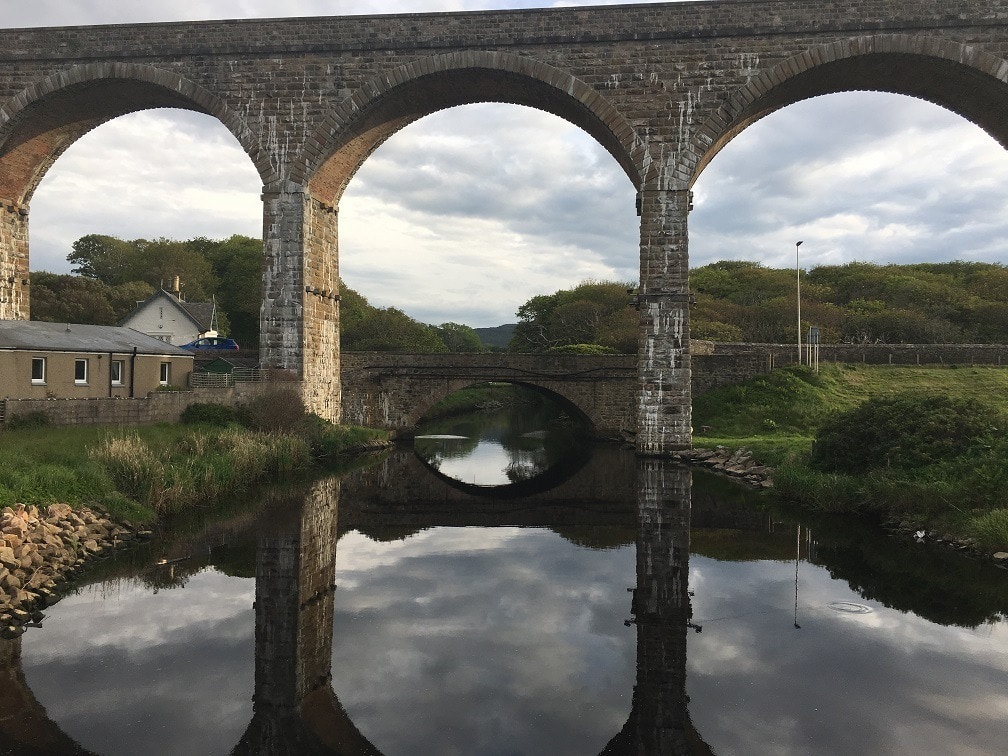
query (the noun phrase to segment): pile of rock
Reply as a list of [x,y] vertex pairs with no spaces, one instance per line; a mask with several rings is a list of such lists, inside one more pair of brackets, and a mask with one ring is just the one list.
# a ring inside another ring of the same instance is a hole
[[749,450],[741,448],[731,452],[723,446],[717,446],[714,450],[698,448],[678,452],[675,456],[685,463],[706,467],[757,488],[771,488],[773,484],[773,468],[755,463]]
[[60,585],[74,572],[86,564],[88,560],[135,537],[138,533],[135,529],[86,509],[74,511],[66,504],[52,504],[40,511],[37,507],[19,504],[0,510],[0,636],[9,637],[20,635],[29,621],[39,621],[41,609],[58,599]]

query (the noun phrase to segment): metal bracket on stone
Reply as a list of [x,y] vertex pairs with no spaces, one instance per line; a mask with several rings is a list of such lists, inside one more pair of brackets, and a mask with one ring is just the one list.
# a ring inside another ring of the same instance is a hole
[[305,291],[310,294],[317,296],[322,299],[328,299],[337,302],[341,300],[341,295],[335,291],[329,290],[325,290],[311,286],[306,286]]

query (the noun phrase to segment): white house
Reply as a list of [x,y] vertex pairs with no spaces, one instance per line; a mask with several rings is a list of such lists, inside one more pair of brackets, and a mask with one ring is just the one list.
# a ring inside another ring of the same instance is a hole
[[138,303],[136,309],[119,321],[117,325],[131,328],[168,344],[182,345],[204,336],[215,336],[216,305],[212,302],[185,302],[175,293],[160,289],[145,301]]

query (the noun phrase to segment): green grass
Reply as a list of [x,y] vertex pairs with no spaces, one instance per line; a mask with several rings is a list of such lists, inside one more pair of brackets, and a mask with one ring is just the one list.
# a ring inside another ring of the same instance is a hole
[[1003,506],[1008,499],[1008,441],[995,441],[967,454],[954,454],[916,470],[881,467],[855,475],[816,470],[809,457],[816,434],[840,413],[857,407],[868,399],[910,391],[957,399],[980,399],[990,407],[992,416],[1008,412],[1008,370],[990,367],[930,368],[852,365],[826,365],[817,374],[806,368],[790,367],[757,378],[742,386],[725,387],[696,398],[694,405],[694,446],[707,447],[749,448],[758,461],[775,467],[775,489],[782,497],[806,509],[825,512],[860,512],[893,524],[916,527],[960,539],[971,539],[984,550],[1008,550],[1008,516]]
[[808,368],[788,367],[760,376],[741,386],[729,386],[695,397],[693,411],[696,445],[706,445],[706,439],[734,439],[767,436],[813,437],[821,424],[835,413],[853,408],[870,397],[906,391],[931,392],[964,399],[980,397],[1002,411],[1008,411],[1008,370],[994,367],[934,368],[834,364],[821,366],[818,374]]
[[53,427],[6,429],[0,431],[0,506],[62,502],[78,508],[87,506],[102,509],[114,516],[135,521],[146,521],[237,496],[270,481],[305,477],[311,469],[334,464],[344,452],[387,437],[384,431],[331,425],[316,418],[305,423],[298,432],[267,433],[234,426],[162,424],[125,429],[105,427]]

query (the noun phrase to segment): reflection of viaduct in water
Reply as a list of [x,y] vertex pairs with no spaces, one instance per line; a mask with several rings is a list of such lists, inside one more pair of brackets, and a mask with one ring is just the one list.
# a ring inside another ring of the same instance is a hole
[[[421,489],[393,463],[365,472],[364,478],[386,477],[388,484],[362,504],[352,498],[369,488],[350,481],[340,491],[332,480],[321,483],[306,501],[300,523],[293,523],[283,536],[264,539],[257,553],[255,716],[235,753],[312,753],[373,754],[380,753],[352,723],[331,689],[332,602],[338,494],[341,521],[345,514],[355,525],[426,526],[441,524],[497,524],[553,526],[575,523],[573,486],[552,500],[546,494],[525,501],[520,508],[486,500],[482,510],[472,495],[441,491],[440,499]],[[637,585],[631,602],[638,633],[637,674],[632,710],[626,724],[603,749],[604,754],[683,754],[707,751],[689,723],[685,687],[686,633],[691,614],[688,587],[690,473],[658,459],[632,462],[637,484],[623,491],[637,490],[637,518],[625,508],[612,521],[637,526]],[[598,522],[582,511],[580,521]],[[407,490],[416,491],[411,510]]]
[[[450,488],[437,478],[427,487],[404,474],[416,463],[412,454],[395,455],[384,465],[362,472],[366,481],[384,478],[376,493],[353,476],[340,491],[340,482],[331,479],[315,484],[300,509],[292,507],[290,521],[259,540],[256,553],[254,716],[233,754],[380,754],[376,747],[354,725],[333,692],[331,666],[338,511],[341,531],[354,527],[428,527],[434,525],[520,525],[558,528],[588,523],[636,528],[637,582],[631,604],[637,631],[637,677],[629,720],[601,751],[605,754],[680,754],[709,752],[690,725],[685,686],[686,636],[691,614],[688,586],[690,503],[690,471],[659,459],[641,460],[612,452],[611,465],[591,465],[612,480],[571,479],[553,491],[518,501],[483,499]],[[20,641],[0,641],[2,688],[0,703],[0,745],[6,753],[86,753],[50,720],[29,689],[20,668]],[[628,492],[637,490],[636,502],[628,501]]]
[[634,506],[629,494],[634,490],[637,462],[632,452],[613,446],[597,446],[592,449],[590,462],[574,466],[569,475],[547,490],[535,490],[536,477],[521,486],[523,496],[517,498],[510,493],[512,486],[482,487],[467,485],[435,473],[412,451],[393,453],[378,464],[358,472],[344,481],[341,499],[340,531],[357,529],[367,533],[372,526],[427,527],[442,525],[507,526],[576,524],[584,522],[586,513],[591,511],[593,524],[620,525],[632,528],[634,524]]

